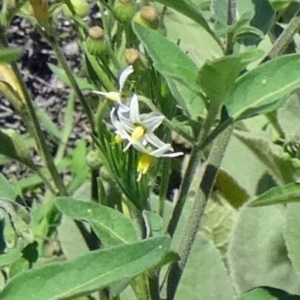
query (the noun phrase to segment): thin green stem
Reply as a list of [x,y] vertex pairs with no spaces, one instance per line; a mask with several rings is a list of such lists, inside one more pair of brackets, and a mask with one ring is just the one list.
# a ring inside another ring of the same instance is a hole
[[201,162],[201,153],[208,144],[211,141],[223,130],[223,126],[228,126],[228,122],[221,123],[210,135],[208,134],[211,127],[213,123],[215,114],[213,109],[211,110],[206,118],[197,138],[198,142],[193,146],[189,162],[182,181],[177,201],[173,211],[171,219],[169,222],[167,229],[168,234],[172,237],[177,227],[187,196],[195,174],[197,169]]
[[168,189],[170,174],[171,160],[169,159],[164,159],[162,163],[162,173],[160,185],[159,196],[159,206],[158,211],[160,216],[163,217],[164,213],[164,211],[166,196]]
[[180,244],[178,253],[181,258],[179,262],[172,265],[168,278],[167,295],[167,300],[173,300],[182,274],[189,256],[191,249],[200,225],[205,209],[207,203],[212,189],[226,149],[227,145],[233,129],[233,125],[225,130],[214,142],[207,163],[206,168],[201,181],[200,186],[188,219],[188,222],[184,230]]
[[272,48],[263,61],[264,62],[268,60],[278,56],[283,53],[289,44],[293,39],[294,35],[299,31],[300,27],[300,16],[296,16],[294,17],[293,17],[288,25],[281,34],[274,44]]
[[171,220],[169,222],[167,229],[168,234],[172,237],[174,234],[176,229],[187,197],[188,193],[189,190],[197,168],[200,163],[201,155],[201,153],[198,148],[199,147],[193,146],[189,162],[183,178],[179,192],[178,198],[172,214]]
[[157,274],[154,275],[149,277],[148,280],[149,285],[150,299],[153,300],[161,300],[160,295],[159,278]]
[[[227,19],[227,23],[228,25],[232,25],[235,22],[236,18],[236,0],[228,0]],[[227,39],[225,53],[227,55],[229,55],[233,53],[234,41],[234,36],[233,32],[229,32],[227,36]]]
[[[16,63],[14,61],[11,65],[14,73],[20,85],[22,92],[24,96],[24,100],[29,119],[30,120],[25,119],[26,125],[32,134],[36,142],[39,153],[41,156],[51,175],[53,181],[60,195],[67,195],[67,191],[59,174],[47,145],[46,140],[40,126],[32,101],[25,83],[19,70]],[[4,31],[0,31],[0,36],[2,44],[6,47],[8,47],[8,43]]]

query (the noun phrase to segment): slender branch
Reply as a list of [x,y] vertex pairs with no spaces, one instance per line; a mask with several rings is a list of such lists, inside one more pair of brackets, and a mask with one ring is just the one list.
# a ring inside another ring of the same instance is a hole
[[194,241],[201,222],[208,199],[214,184],[215,179],[221,163],[230,137],[233,129],[233,125],[225,130],[214,142],[210,153],[205,171],[201,181],[200,186],[188,219],[188,222],[183,233],[179,249],[179,255],[181,258],[179,262],[172,265],[168,278],[167,293],[167,300],[173,300],[181,277],[190,253]]
[[[236,0],[228,0],[227,15],[227,23],[229,26],[233,24],[236,20]],[[226,45],[225,54],[228,55],[233,53],[234,41],[234,36],[233,32],[229,32],[227,36],[227,40]]]
[[281,34],[274,44],[272,48],[263,61],[264,62],[268,60],[278,56],[283,53],[289,44],[293,39],[294,35],[299,31],[300,27],[300,16],[296,16],[294,17],[293,17],[288,25]]

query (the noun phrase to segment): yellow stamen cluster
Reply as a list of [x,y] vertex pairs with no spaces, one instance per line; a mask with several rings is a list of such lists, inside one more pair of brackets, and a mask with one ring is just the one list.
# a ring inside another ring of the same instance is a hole
[[136,126],[131,135],[131,137],[134,141],[138,141],[140,139],[145,135],[146,131],[146,130],[143,126],[139,125],[137,126]]
[[145,153],[142,153],[139,159],[138,164],[137,170],[139,174],[137,180],[138,181],[140,181],[142,177],[142,175],[145,175],[148,171],[152,163],[153,159],[153,157]]

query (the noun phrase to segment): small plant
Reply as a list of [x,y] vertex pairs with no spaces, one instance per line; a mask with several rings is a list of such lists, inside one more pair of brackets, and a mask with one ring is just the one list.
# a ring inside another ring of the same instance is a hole
[[[90,1],[3,0],[0,5],[0,93],[21,118],[26,131],[0,127],[0,165],[10,162],[29,171],[25,177],[0,174],[0,253],[1,283],[0,300],[112,299],[165,300],[198,299],[213,300],[300,299],[300,199],[299,176],[300,56],[299,52],[300,4],[296,1],[254,0],[250,1],[220,0],[213,1],[173,0],[139,1],[130,0]],[[66,104],[62,128],[36,105],[18,63],[25,51],[8,42],[8,31],[16,19],[27,20],[55,55],[58,64],[49,64],[50,69],[64,85],[69,97]],[[72,26],[80,56],[80,72],[75,72],[63,49],[59,28],[60,20],[68,20]],[[87,138],[70,145],[71,134],[74,129],[75,102],[79,104],[86,119],[85,129]],[[102,19],[95,25],[87,18],[96,9]],[[55,149],[49,148],[49,136]],[[176,192],[170,189],[178,183]]]

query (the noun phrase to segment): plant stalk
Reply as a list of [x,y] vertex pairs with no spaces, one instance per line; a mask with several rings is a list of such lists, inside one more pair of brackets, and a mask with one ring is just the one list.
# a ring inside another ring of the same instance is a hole
[[179,248],[179,256],[181,257],[180,261],[172,265],[168,278],[167,293],[167,300],[173,300],[181,277],[188,259],[190,252],[201,222],[208,199],[214,184],[215,179],[222,161],[230,137],[233,129],[233,125],[231,125],[217,138],[213,144],[207,163],[206,168],[201,181],[200,186],[188,219],[189,220],[184,230]]

